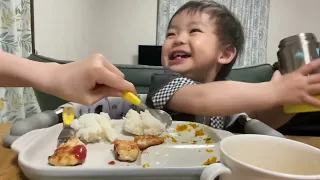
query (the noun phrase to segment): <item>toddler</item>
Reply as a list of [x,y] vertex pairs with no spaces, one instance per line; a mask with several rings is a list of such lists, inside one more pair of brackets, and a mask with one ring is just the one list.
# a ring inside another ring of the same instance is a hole
[[[314,62],[301,68],[295,72],[282,76],[277,71],[270,82],[260,83],[248,83],[229,81],[225,81],[237,57],[243,48],[244,42],[244,34],[240,21],[226,7],[212,0],[208,1],[202,1],[190,1],[183,5],[172,17],[169,23],[165,41],[162,48],[162,66],[167,70],[165,74],[157,74],[153,75],[151,84],[146,101],[148,106],[155,108],[162,109],[170,113],[174,120],[187,120],[204,123],[218,129],[225,129],[227,125],[226,121],[230,119],[230,115],[238,113],[245,112],[251,117],[261,120],[265,123],[275,128],[289,120],[294,115],[284,115],[282,108],[283,104],[305,103],[320,106],[320,101],[313,98],[312,93],[320,94],[320,89],[315,87],[318,82],[312,80],[306,75],[318,66],[319,62]],[[312,75],[314,79],[319,79],[319,75]]]
[[[166,72],[162,74],[156,74],[151,78],[152,83],[147,96],[139,95],[142,100],[146,100],[147,105],[151,107],[165,110],[176,120],[192,121],[206,124],[218,129],[225,129],[228,124],[226,123],[234,114],[246,112],[251,117],[260,120],[273,127],[289,120],[293,115],[283,115],[282,105],[304,103],[320,107],[320,100],[315,99],[313,95],[320,94],[320,75],[315,74],[309,75],[320,67],[320,60],[313,61],[294,72],[281,76],[277,71],[270,82],[256,83],[251,83],[228,81],[226,79],[237,57],[243,48],[244,40],[244,34],[239,20],[224,6],[215,1],[202,1],[189,1],[178,10],[170,20],[165,41],[162,48],[162,64]],[[130,108],[139,111],[139,109],[120,98],[104,98],[93,106],[89,107],[74,104],[77,110],[77,118],[84,113],[92,113],[107,112],[112,119],[121,119]]]

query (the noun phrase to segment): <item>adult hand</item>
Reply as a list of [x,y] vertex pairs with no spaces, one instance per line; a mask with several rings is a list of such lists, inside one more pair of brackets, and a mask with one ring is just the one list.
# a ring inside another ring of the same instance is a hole
[[136,93],[135,87],[129,82],[124,79],[124,74],[110,62],[106,60],[104,56],[100,54],[94,54],[83,60],[61,65],[56,65],[52,72],[55,76],[50,80],[50,84],[46,87],[46,91],[59,97],[69,101],[79,103],[85,105],[91,105],[105,97],[112,96],[122,96],[123,91],[128,91]]

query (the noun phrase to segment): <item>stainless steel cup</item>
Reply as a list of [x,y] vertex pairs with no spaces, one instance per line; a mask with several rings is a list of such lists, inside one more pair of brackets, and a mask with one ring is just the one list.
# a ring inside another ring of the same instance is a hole
[[[319,57],[319,49],[320,45],[316,37],[313,33],[302,33],[295,35],[282,39],[279,44],[279,49],[277,53],[280,73],[284,74],[292,72],[298,69],[304,65],[309,63],[313,60]],[[309,112],[314,111],[320,111],[320,109],[312,106],[306,105],[285,105],[283,110],[287,113]],[[312,73],[320,73],[320,68],[319,70]]]

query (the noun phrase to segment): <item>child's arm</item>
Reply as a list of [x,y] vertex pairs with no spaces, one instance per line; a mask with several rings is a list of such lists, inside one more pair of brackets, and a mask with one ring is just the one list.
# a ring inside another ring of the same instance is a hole
[[197,85],[184,78],[177,78],[170,82],[166,85],[158,88],[160,90],[155,93],[151,94],[151,99],[155,108],[163,108],[165,107],[171,110],[191,114],[207,116],[220,116],[234,114],[242,112],[262,111],[286,104],[296,104],[303,103],[320,106],[320,101],[311,96],[315,94],[320,94],[320,89],[319,85],[320,81],[320,74],[306,76],[315,70],[320,66],[320,60],[316,60],[302,67],[295,72],[283,76],[279,78],[274,79],[270,82],[258,83],[249,83],[230,81],[223,81]]
[[222,116],[244,112],[251,111],[259,111],[273,107],[281,104],[281,100],[279,98],[276,86],[271,82],[252,84],[254,83],[247,83],[231,81],[222,81],[218,82],[214,82],[205,84],[184,86],[175,93],[167,103],[168,108],[176,111],[181,112],[206,116]]

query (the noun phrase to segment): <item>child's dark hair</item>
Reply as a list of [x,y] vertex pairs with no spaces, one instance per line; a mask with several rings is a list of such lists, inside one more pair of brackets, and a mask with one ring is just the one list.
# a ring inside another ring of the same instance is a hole
[[200,1],[190,1],[185,4],[178,9],[172,17],[169,23],[168,27],[169,27],[173,18],[180,13],[186,11],[190,13],[204,12],[210,15],[211,18],[216,26],[215,32],[221,44],[224,45],[236,48],[236,54],[234,59],[228,64],[224,65],[216,76],[216,80],[224,80],[229,74],[236,59],[243,48],[244,42],[244,35],[242,26],[240,22],[231,11],[226,8],[225,6],[218,3],[212,0],[202,0]]

